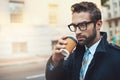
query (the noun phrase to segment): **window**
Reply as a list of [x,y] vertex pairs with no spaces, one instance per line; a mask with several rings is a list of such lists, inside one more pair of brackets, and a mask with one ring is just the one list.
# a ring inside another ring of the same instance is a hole
[[110,9],[110,5],[107,5],[107,9],[109,10]]
[[115,20],[115,27],[119,26],[118,25],[118,20]]
[[111,28],[112,27],[111,22],[108,22],[109,28]]
[[117,17],[118,14],[117,11],[114,10],[114,17]]
[[111,13],[108,13],[108,18],[111,18]]
[[113,32],[111,31],[109,31],[110,38],[111,37],[113,36]]
[[56,4],[49,4],[49,23],[52,24],[57,24],[58,20],[58,5]]
[[113,2],[113,7],[116,8],[117,7],[117,3],[115,2]]
[[24,2],[19,0],[20,1],[16,0],[10,0],[9,4],[10,10],[10,19],[11,23],[22,23],[23,21],[23,16],[24,6]]
[[27,51],[27,43],[25,42],[13,42],[12,45],[13,53],[26,53]]
[[120,5],[120,0],[119,1],[119,7]]

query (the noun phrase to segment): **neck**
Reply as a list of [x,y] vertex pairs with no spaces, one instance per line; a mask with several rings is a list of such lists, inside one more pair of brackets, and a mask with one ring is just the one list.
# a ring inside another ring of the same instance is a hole
[[100,34],[96,36],[96,38],[87,45],[85,45],[89,48],[101,39],[102,36]]

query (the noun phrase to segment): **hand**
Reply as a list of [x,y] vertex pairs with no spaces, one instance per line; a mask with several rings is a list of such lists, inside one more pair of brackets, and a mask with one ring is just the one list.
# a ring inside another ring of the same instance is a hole
[[67,37],[68,36],[64,36],[60,38],[57,43],[53,51],[52,59],[53,63],[52,62],[53,66],[59,65],[57,64],[61,61],[60,60],[64,59],[65,56],[61,53],[61,49],[65,49],[66,47],[65,46],[67,45],[67,41],[65,40]]

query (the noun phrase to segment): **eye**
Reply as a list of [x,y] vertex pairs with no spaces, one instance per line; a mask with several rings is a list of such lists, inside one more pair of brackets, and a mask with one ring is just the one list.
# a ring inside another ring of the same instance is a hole
[[79,25],[78,23],[78,27],[86,27],[86,23],[80,23]]
[[76,31],[77,26],[75,24],[72,24],[68,25],[68,26],[71,32],[72,30],[72,32]]
[[85,30],[86,29],[86,25],[84,24],[80,26],[81,30]]
[[85,21],[84,23],[80,23],[78,26],[80,30],[86,30],[87,27]]

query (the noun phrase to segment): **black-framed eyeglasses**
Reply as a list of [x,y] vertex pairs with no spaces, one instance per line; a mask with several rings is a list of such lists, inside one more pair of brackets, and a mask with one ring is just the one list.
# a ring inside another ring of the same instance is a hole
[[68,25],[68,28],[71,30],[69,31],[76,32],[77,28],[77,27],[82,31],[88,30],[87,29],[87,25],[91,23],[94,23],[94,21],[88,21],[90,22],[85,21],[81,23],[76,24],[78,25],[71,23],[72,24]]

